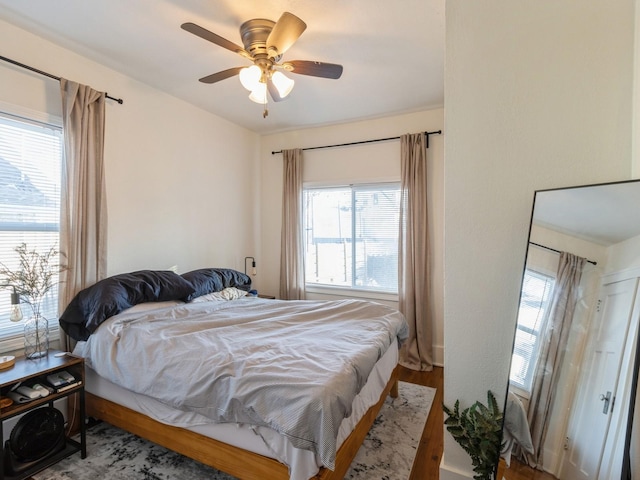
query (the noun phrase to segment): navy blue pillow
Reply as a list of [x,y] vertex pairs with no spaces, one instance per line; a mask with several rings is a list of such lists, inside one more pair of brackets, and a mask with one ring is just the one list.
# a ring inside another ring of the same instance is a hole
[[187,297],[194,293],[193,285],[179,275],[171,271],[161,271],[143,270],[135,272],[116,275],[102,280],[78,293],[66,308],[59,321],[61,328],[72,338],[79,341],[87,339],[99,326],[106,319],[140,303],[179,300]]
[[232,269],[226,268],[204,268],[182,274],[182,277],[191,283],[194,289],[194,294],[182,299],[185,301],[190,301],[199,296],[214,292],[217,292],[229,287],[235,287],[246,291],[250,290],[251,284],[251,279],[248,275]]
[[232,269],[226,268],[215,268],[214,270],[218,272],[221,275],[224,288],[233,287],[246,291],[250,290],[251,284],[251,278],[247,275],[241,272]]
[[215,269],[209,268],[205,268],[187,272],[181,276],[192,285],[194,292],[181,300],[188,302],[198,297],[206,294],[223,290],[223,284],[221,275]]

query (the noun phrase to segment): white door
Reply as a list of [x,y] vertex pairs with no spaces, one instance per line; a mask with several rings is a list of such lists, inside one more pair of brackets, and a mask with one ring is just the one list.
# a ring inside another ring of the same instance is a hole
[[591,339],[585,356],[586,360],[574,410],[561,477],[564,480],[593,480],[597,479],[610,422],[613,403],[620,373],[620,366],[635,301],[638,279],[635,278],[608,284],[603,287],[592,326]]

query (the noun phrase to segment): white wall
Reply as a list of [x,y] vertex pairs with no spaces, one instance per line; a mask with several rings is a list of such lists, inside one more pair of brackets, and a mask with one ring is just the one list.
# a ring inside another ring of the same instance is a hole
[[[284,149],[312,147],[391,137],[423,131],[436,131],[442,129],[444,112],[442,108],[416,113],[353,123],[292,131],[262,137],[260,166],[261,174],[260,210],[261,224],[261,250],[259,254],[258,283],[263,293],[279,295],[280,239],[281,225],[282,155],[270,153]],[[396,141],[309,151],[304,151],[303,176],[306,182],[329,184],[343,184],[358,181],[400,180],[400,142]],[[444,329],[442,321],[443,315],[443,215],[444,207],[443,174],[444,170],[443,153],[443,135],[430,136],[430,147],[428,151],[430,201],[428,213],[433,234],[431,239],[432,251],[432,270],[435,279],[432,283],[432,291],[434,314],[434,359],[437,364],[443,364]]]
[[[533,193],[540,189],[631,178],[631,120],[635,1],[617,0],[613,2],[556,0],[517,3],[510,0],[446,0],[445,125],[445,265],[444,318],[446,327],[444,403],[451,406],[459,398],[463,408],[478,400],[485,402],[487,389],[495,392],[499,401],[504,401],[518,295]],[[447,432],[440,476],[441,480],[472,477],[469,458]]]
[[[146,268],[161,269],[177,265],[180,272],[206,266],[226,266],[243,270],[243,258],[255,249],[254,219],[250,212],[255,209],[253,171],[258,155],[259,138],[256,134],[116,72],[4,22],[0,22],[0,42],[3,46],[3,55],[25,64],[108,92],[111,96],[123,98],[123,106],[107,99],[105,151],[108,215],[108,273],[112,274]],[[37,111],[60,114],[61,106],[58,82],[0,61],[0,101]]]
[[617,272],[640,267],[640,236],[636,236],[619,243],[609,248],[608,253],[607,273]]

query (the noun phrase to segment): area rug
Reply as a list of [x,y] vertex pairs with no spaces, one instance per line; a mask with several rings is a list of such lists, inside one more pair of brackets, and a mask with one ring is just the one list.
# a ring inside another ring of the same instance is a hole
[[[206,466],[105,423],[100,423],[87,430],[87,458],[82,460],[77,453],[33,477],[37,480],[86,480],[94,479],[123,480],[233,480],[236,478]],[[387,398],[367,437],[358,452],[345,479],[356,480],[406,480],[409,476],[425,423],[435,395],[435,389],[408,383],[399,382],[399,397],[395,399]]]

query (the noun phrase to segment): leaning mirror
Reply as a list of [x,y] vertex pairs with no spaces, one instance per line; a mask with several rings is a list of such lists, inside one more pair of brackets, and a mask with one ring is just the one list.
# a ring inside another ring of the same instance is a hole
[[[507,467],[501,475],[506,479],[625,479],[639,456],[631,435],[637,374],[636,345],[640,312],[640,181],[627,181],[605,184],[539,191],[535,195],[520,300],[505,411],[502,460]],[[637,475],[640,479],[640,467],[636,466]]]

